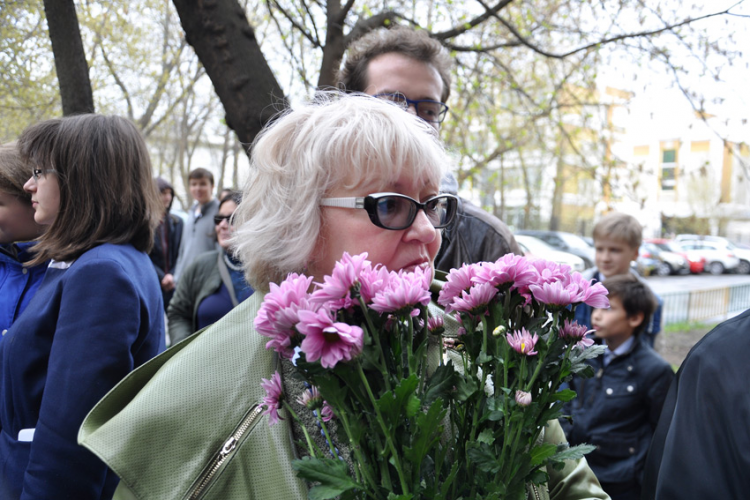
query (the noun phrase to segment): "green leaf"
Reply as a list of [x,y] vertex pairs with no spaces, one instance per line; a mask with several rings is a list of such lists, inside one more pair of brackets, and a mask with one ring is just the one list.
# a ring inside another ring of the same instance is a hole
[[[452,389],[455,384],[455,378],[457,374],[451,361],[446,364],[438,367],[426,383],[426,390],[422,400],[425,405],[429,405],[439,397],[447,395]],[[447,397],[443,397],[443,400],[447,400]]]
[[361,489],[360,485],[353,480],[349,475],[348,468],[344,461],[334,459],[306,457],[300,460],[294,460],[292,464],[299,477],[308,481],[321,483],[311,489],[308,497],[312,500],[326,500],[334,498],[351,489]]
[[404,454],[407,459],[416,464],[421,464],[424,458],[439,440],[441,435],[442,424],[446,411],[443,407],[442,400],[437,399],[426,413],[421,413],[417,418],[416,434],[411,448],[405,448]]
[[562,445],[562,449],[552,456],[551,460],[555,461],[576,460],[583,458],[585,454],[592,452],[597,448],[592,445],[582,444],[577,446],[569,447]]
[[405,407],[407,417],[411,418],[415,416],[419,411],[421,407],[421,401],[415,394],[410,395]]
[[561,401],[566,402],[573,400],[576,396],[576,392],[570,389],[565,389],[554,394],[554,399]]
[[473,377],[464,375],[464,376],[458,375],[456,382],[456,395],[455,399],[458,401],[463,402],[467,400],[477,393],[479,389],[478,381]]
[[501,465],[494,454],[492,449],[485,443],[480,443],[474,442],[467,445],[467,454],[472,462],[482,471],[494,474],[500,469]]
[[397,495],[392,492],[391,491],[388,495],[387,499],[390,500],[410,500],[414,499],[413,494],[407,494]]
[[553,456],[559,451],[556,445],[549,443],[545,443],[539,446],[535,446],[530,452],[531,464],[533,466],[543,463],[544,461]]
[[481,443],[485,443],[491,445],[494,443],[495,439],[493,431],[490,429],[485,429],[477,436],[477,441]]

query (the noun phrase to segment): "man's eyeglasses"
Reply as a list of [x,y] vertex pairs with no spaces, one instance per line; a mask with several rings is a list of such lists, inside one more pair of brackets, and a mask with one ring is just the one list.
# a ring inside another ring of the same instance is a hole
[[228,224],[232,225],[231,224],[231,218],[233,214],[229,214],[231,215],[215,215],[213,219],[214,219],[215,226],[220,224],[224,221],[226,220]]
[[34,168],[32,171],[33,179],[37,180],[42,176],[47,173],[56,173],[56,170],[52,169],[48,169]]
[[378,193],[363,197],[325,198],[320,201],[320,206],[347,208],[361,208],[366,210],[372,223],[381,228],[392,230],[401,230],[410,227],[413,223],[420,209],[424,211],[431,224],[436,228],[443,228],[450,224],[454,217],[457,209],[458,201],[457,197],[447,194],[441,194],[421,203],[407,196],[396,193]]
[[449,108],[447,105],[441,102],[430,100],[413,100],[406,98],[402,93],[383,93],[375,95],[374,97],[390,101],[396,104],[406,110],[413,105],[415,109],[417,116],[430,123],[442,123]]

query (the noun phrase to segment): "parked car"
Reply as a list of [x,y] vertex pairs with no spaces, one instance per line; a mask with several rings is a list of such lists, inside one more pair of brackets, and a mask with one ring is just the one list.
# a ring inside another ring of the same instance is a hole
[[654,243],[649,242],[645,242],[640,246],[639,256],[651,257],[655,262],[655,268],[651,273],[660,276],[667,276],[673,274],[685,274],[691,272],[687,258],[678,253],[663,249]]
[[559,264],[565,264],[571,267],[572,271],[582,272],[585,268],[584,261],[579,257],[570,253],[557,250],[538,238],[532,236],[516,234],[515,238],[517,242],[526,256],[532,256],[555,262]]
[[659,262],[642,244],[639,248],[637,259],[631,262],[631,267],[634,267],[640,276],[649,276],[655,273],[658,266]]
[[560,231],[530,230],[523,230],[515,232],[518,235],[527,235],[535,237],[543,241],[555,249],[573,254],[583,259],[585,267],[589,268],[594,266],[594,256],[595,250],[591,247],[580,237],[574,234]]
[[699,274],[704,272],[706,261],[705,256],[696,251],[690,251],[686,250],[679,245],[679,243],[672,240],[656,238],[643,240],[649,243],[652,243],[661,249],[666,251],[675,253],[685,258],[689,265],[689,272],[693,274]]
[[713,241],[702,239],[695,240],[687,239],[681,239],[679,242],[680,246],[686,250],[695,251],[704,256],[706,260],[706,268],[712,275],[720,275],[727,271],[735,271],[739,266],[740,260],[725,242],[717,241]]
[[740,262],[735,271],[739,274],[750,274],[750,249],[744,248],[744,245],[739,245],[726,238],[717,236],[703,236],[691,234],[681,234],[676,236],[675,240],[679,242],[691,240],[698,240],[718,242],[724,244],[728,250],[735,254],[738,259],[739,257]]

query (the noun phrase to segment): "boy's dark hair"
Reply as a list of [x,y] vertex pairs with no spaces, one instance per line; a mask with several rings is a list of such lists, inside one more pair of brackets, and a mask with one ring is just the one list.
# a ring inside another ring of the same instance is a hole
[[430,37],[426,31],[400,26],[396,26],[389,29],[383,28],[372,31],[352,44],[347,52],[346,59],[338,75],[339,88],[347,92],[364,92],[368,84],[368,78],[367,71],[370,61],[381,55],[389,53],[397,53],[416,60],[432,65],[438,72],[441,78],[443,86],[441,98],[442,102],[446,102],[450,93],[451,71],[452,61],[447,50],[436,40]]
[[211,186],[214,186],[214,177],[212,173],[207,169],[199,167],[189,172],[188,177],[188,181],[195,179],[195,180],[206,179],[210,182]]
[[643,313],[643,320],[635,329],[633,333],[636,336],[640,335],[645,329],[650,319],[658,306],[658,302],[648,286],[631,273],[612,276],[601,283],[608,290],[610,299],[614,297],[619,299],[628,317],[633,317],[639,313]]
[[133,123],[121,117],[90,114],[80,115],[42,121],[25,129],[18,141],[21,157],[33,167],[42,169],[45,175],[57,175],[60,199],[57,216],[35,247],[36,257],[29,263],[34,266],[51,258],[60,261],[74,260],[88,250],[103,243],[123,244],[130,243],[138,250],[148,252],[152,247],[154,230],[162,217],[163,209],[153,182],[150,158],[143,137]]

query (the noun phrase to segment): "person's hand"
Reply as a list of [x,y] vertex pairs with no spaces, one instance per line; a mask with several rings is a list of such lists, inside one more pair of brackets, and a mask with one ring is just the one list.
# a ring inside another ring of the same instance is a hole
[[161,287],[163,291],[167,292],[171,291],[175,289],[175,285],[174,278],[172,274],[165,274],[165,275],[161,281]]

